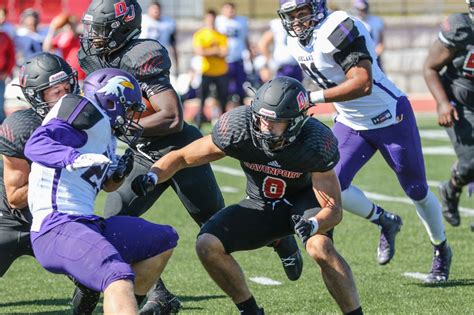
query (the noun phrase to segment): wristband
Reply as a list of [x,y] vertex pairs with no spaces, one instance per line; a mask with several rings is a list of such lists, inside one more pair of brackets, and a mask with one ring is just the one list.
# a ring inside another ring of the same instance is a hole
[[312,235],[316,234],[319,228],[319,224],[316,218],[314,217],[310,218],[309,217],[308,221],[311,222],[312,225],[311,234]]
[[325,103],[324,90],[319,90],[310,93],[310,102],[314,104],[315,103]]
[[151,172],[151,171],[147,173],[147,176],[151,178],[153,182],[153,184],[155,187],[158,182],[158,176],[155,172]]

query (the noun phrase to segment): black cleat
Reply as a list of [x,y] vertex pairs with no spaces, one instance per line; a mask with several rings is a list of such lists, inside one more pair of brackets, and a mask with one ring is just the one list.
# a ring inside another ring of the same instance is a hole
[[448,281],[452,256],[452,251],[446,241],[445,241],[443,245],[434,247],[434,254],[432,263],[432,267],[429,275],[424,281],[425,283],[432,284],[444,282]]
[[378,246],[377,251],[377,260],[380,265],[384,265],[390,262],[393,257],[395,253],[395,242],[396,236],[400,230],[403,223],[401,218],[397,215],[384,211],[379,218],[377,223],[381,228],[381,232]]
[[274,242],[273,245],[274,249],[279,256],[283,266],[288,279],[292,281],[295,281],[299,279],[302,273],[303,267],[303,260],[299,249],[296,241],[293,235],[290,235]]
[[460,225],[460,217],[458,208],[461,191],[457,192],[453,192],[449,187],[449,182],[446,181],[441,183],[438,187],[439,194],[440,196],[440,200],[442,205],[443,215],[446,221],[451,225],[455,227]]
[[182,306],[181,301],[177,297],[167,290],[163,283],[161,279],[160,279],[152,290],[148,295],[148,299],[144,306],[140,309],[139,314],[142,315],[157,315],[174,314],[178,313]]

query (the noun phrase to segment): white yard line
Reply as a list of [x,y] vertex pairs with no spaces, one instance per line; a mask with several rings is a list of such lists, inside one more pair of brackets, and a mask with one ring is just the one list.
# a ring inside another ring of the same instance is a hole
[[427,129],[423,130],[419,130],[420,136],[421,138],[425,139],[436,140],[445,141],[449,142],[450,141],[448,136],[445,130],[443,129]]
[[[402,197],[390,196],[377,193],[364,191],[368,198],[378,201],[382,201],[395,202],[406,204],[413,205],[413,203],[410,199],[406,197]],[[212,168],[215,172],[218,172],[235,176],[244,177],[245,176],[242,170],[220,165],[214,165],[213,163]],[[460,212],[467,216],[474,216],[474,209],[460,207]],[[430,181],[427,183],[431,186],[436,186],[440,183],[436,181]]]
[[251,277],[248,279],[256,283],[263,285],[281,285],[282,283],[278,281],[265,277]]
[[421,273],[417,272],[405,272],[401,274],[403,275],[403,276],[420,280],[424,281],[428,276],[428,274]]

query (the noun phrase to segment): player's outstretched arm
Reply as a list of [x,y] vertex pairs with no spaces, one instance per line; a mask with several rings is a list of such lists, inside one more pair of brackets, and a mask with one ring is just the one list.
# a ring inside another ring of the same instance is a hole
[[12,208],[20,209],[26,207],[28,204],[27,198],[28,194],[28,178],[30,171],[30,166],[27,160],[19,158],[7,156],[3,155],[3,159],[4,167],[3,176],[6,194],[8,202]]
[[342,219],[341,191],[339,182],[335,171],[332,169],[326,172],[313,172],[312,175],[313,190],[320,205],[321,209],[316,216],[319,228],[318,227],[318,232],[324,232],[329,230],[338,224]]
[[170,179],[175,173],[184,168],[198,166],[217,160],[225,157],[225,153],[213,143],[211,135],[208,135],[195,141],[184,147],[178,150],[170,152],[161,158],[152,165],[149,173],[137,176],[132,183],[132,189],[137,195],[142,196],[153,190],[156,184],[164,182]]

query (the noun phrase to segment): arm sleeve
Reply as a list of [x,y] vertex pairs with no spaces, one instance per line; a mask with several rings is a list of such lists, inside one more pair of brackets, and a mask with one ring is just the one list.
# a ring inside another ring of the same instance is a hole
[[46,167],[58,169],[59,168],[64,168],[68,165],[72,164],[75,159],[81,154],[77,149],[85,144],[87,140],[87,136],[85,132],[77,130],[67,123],[58,119],[52,119],[46,124],[35,130],[31,137],[27,142],[25,148],[25,155],[32,161]]
[[441,30],[438,36],[440,40],[447,48],[451,49],[455,48],[459,49],[463,49],[467,46],[473,44],[470,41],[472,37],[471,34],[472,32],[471,25],[466,22],[462,14],[453,14],[448,17],[441,25]]
[[320,122],[316,120],[316,128],[311,128],[311,135],[305,135],[306,142],[306,146],[312,150],[313,154],[316,154],[318,162],[319,163],[315,163],[310,171],[313,172],[326,172],[334,168],[337,164],[340,158],[338,147],[338,142],[336,138],[332,132],[327,126]]
[[363,36],[359,36],[347,46],[342,50],[334,54],[334,60],[340,65],[342,69],[346,72],[351,68],[356,65],[363,60],[368,60],[373,61],[367,48],[365,39]]

